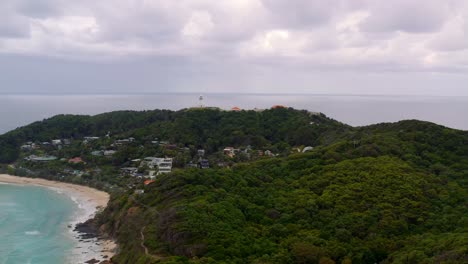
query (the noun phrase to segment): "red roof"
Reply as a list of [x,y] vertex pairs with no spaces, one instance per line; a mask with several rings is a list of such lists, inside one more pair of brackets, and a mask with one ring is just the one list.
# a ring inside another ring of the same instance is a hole
[[145,180],[144,183],[144,185],[148,185],[156,181],[152,180]]
[[273,108],[272,109],[282,108],[286,108],[286,106],[280,105],[275,105],[271,107]]
[[81,157],[74,157],[76,158],[69,159],[69,161],[67,162],[72,163],[76,163],[74,164],[78,163],[82,163],[83,161]]
[[234,107],[230,110],[235,111],[239,111],[242,109],[236,106]]

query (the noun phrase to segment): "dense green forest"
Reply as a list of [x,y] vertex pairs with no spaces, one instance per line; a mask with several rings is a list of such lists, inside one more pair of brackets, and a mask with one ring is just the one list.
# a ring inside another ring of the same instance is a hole
[[[246,164],[239,164],[231,169],[215,170],[188,170],[165,176],[145,189],[145,194],[136,196],[129,193],[115,198],[102,216],[106,228],[115,234],[121,243],[122,251],[115,259],[118,263],[466,263],[468,247],[468,212],[466,207],[468,170],[468,133],[418,121],[404,121],[397,123],[357,128],[335,143],[315,149],[312,153],[298,154]],[[142,250],[140,232],[144,233],[144,243],[152,255],[145,255]]]
[[[468,221],[467,198],[468,160],[468,132],[451,129],[430,123],[413,120],[354,128],[328,118],[324,115],[291,109],[282,108],[262,111],[242,111],[236,112],[207,109],[196,109],[176,111],[116,112],[95,116],[59,116],[29,125],[0,136],[0,163],[16,163],[21,156],[20,145],[27,141],[46,141],[55,138],[81,138],[87,136],[104,136],[109,132],[115,138],[135,137],[139,144],[158,137],[184,147],[204,148],[212,154],[227,146],[252,146],[258,149],[268,148],[281,155],[237,162],[226,168],[197,169],[191,168],[176,170],[172,173],[158,176],[155,182],[146,186],[137,186],[145,192],[135,193],[135,187],[114,192],[108,207],[96,219],[102,230],[114,236],[120,245],[120,252],[112,259],[113,263],[384,263],[468,263]],[[300,146],[314,146],[313,150],[304,154],[293,150]]]
[[147,111],[120,111],[91,116],[61,115],[22,127],[0,136],[0,163],[7,163],[15,161],[19,156],[19,146],[28,141],[47,141],[57,138],[82,138],[88,136],[103,136],[110,133],[121,138],[131,136],[141,141],[157,138],[173,142],[181,146],[192,146],[205,148],[209,153],[230,145],[251,145],[255,147],[271,146],[283,151],[287,146],[308,145],[313,146],[331,142],[337,134],[340,134],[351,127],[328,118],[322,114],[312,114],[308,112],[291,109],[279,108],[259,112],[253,111],[242,111],[236,112],[213,109],[186,109],[178,111],[161,110]]

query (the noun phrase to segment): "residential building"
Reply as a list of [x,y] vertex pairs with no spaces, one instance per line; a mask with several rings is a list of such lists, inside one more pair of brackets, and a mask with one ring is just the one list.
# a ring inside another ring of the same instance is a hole
[[40,156],[32,155],[24,159],[35,162],[47,162],[57,160],[57,157],[53,156]]
[[225,149],[224,147],[223,153],[228,156],[232,158],[233,157],[235,156],[235,149],[232,147],[226,147]]
[[205,150],[203,149],[198,149],[197,152],[200,157],[203,157],[205,154]]
[[51,141],[52,143],[52,145],[57,146],[62,144],[62,140],[60,139],[56,139]]
[[199,164],[199,168],[203,169],[207,169],[210,168],[209,161],[205,159],[204,159],[200,161]]
[[113,156],[116,152],[115,150],[106,150],[103,152],[104,156],[109,157],[109,156]]

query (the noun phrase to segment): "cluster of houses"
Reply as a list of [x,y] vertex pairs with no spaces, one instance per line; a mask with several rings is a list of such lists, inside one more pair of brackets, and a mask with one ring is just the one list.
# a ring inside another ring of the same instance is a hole
[[28,142],[21,146],[20,147],[21,150],[26,151],[30,151],[39,149],[42,147],[48,147],[53,146],[59,149],[60,149],[64,146],[70,145],[71,144],[71,140],[67,139],[55,139],[48,142],[42,142],[38,143],[32,142]]
[[[244,149],[240,149],[232,147],[225,147],[223,150],[223,154],[228,157],[233,158],[237,155],[241,153],[242,153],[250,157],[253,150],[251,146],[248,146]],[[264,150],[256,150],[257,157],[258,156],[262,156],[273,157],[278,155],[279,154],[275,154],[271,151],[269,150],[262,151]]]
[[[145,179],[149,182],[153,181],[158,175],[171,173],[173,169],[173,158],[169,157],[146,157],[133,160],[120,169],[120,176],[128,176],[137,179]],[[60,150],[65,146],[70,145],[71,141],[67,139],[55,139],[48,142],[36,143],[32,142],[28,142],[21,146],[22,151],[38,155],[30,155],[24,158],[26,161],[37,162],[48,162],[58,160],[56,156],[44,154],[45,153],[52,153],[48,150]],[[254,157],[273,157],[278,155],[269,150],[255,150],[250,146],[239,148],[228,146],[222,149],[221,153],[225,158],[211,160],[216,162],[214,166],[221,167],[228,167],[238,156],[250,158]],[[136,142],[136,138],[130,137],[131,138],[118,139],[114,140],[113,143],[106,146],[101,146],[100,150],[91,150],[90,155],[98,157],[113,157],[121,147]],[[210,161],[206,157],[206,153],[204,149],[198,149],[195,154],[192,160],[185,164],[185,168],[190,168],[207,169],[211,167]],[[151,141],[152,145],[162,146],[164,149],[187,153],[191,150],[186,147],[180,147],[168,141],[162,141],[155,139]],[[84,172],[77,168],[80,168],[88,171],[92,168],[84,169],[84,167],[70,166],[66,166],[62,172],[66,175],[81,176]],[[72,157],[68,159],[63,158],[59,161],[73,165],[81,164],[86,165],[86,162],[80,157]],[[83,144],[93,146],[92,142],[99,140],[101,137],[93,136],[83,138]],[[309,146],[302,149],[297,149],[298,152],[306,152],[314,149]],[[105,137],[110,138],[109,134]],[[43,153],[42,155],[37,153]]]
[[[125,167],[120,169],[122,175],[133,176],[133,177],[154,179],[158,175],[172,172],[173,160],[172,158],[145,157],[144,159],[135,159],[131,162],[136,166],[130,167]],[[144,173],[147,172],[147,174]]]

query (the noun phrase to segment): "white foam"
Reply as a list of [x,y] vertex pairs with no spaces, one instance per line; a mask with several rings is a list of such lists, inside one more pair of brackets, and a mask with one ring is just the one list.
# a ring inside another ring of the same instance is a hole
[[[79,263],[84,263],[89,260],[94,258],[101,261],[104,260],[101,256],[102,256],[102,251],[103,249],[97,238],[87,239],[82,241],[78,241],[80,238],[79,233],[74,231],[76,224],[84,222],[94,217],[97,211],[97,204],[91,200],[86,196],[78,192],[70,191],[64,192],[60,189],[51,187],[53,190],[66,195],[77,205],[78,209],[73,215],[72,220],[69,224],[69,234],[72,239],[77,241],[76,245],[73,249],[69,256],[69,262],[74,264]],[[99,245],[95,244],[99,243]]]
[[40,235],[40,232],[36,230],[32,231],[27,231],[26,230],[25,235],[29,235],[34,236]]

